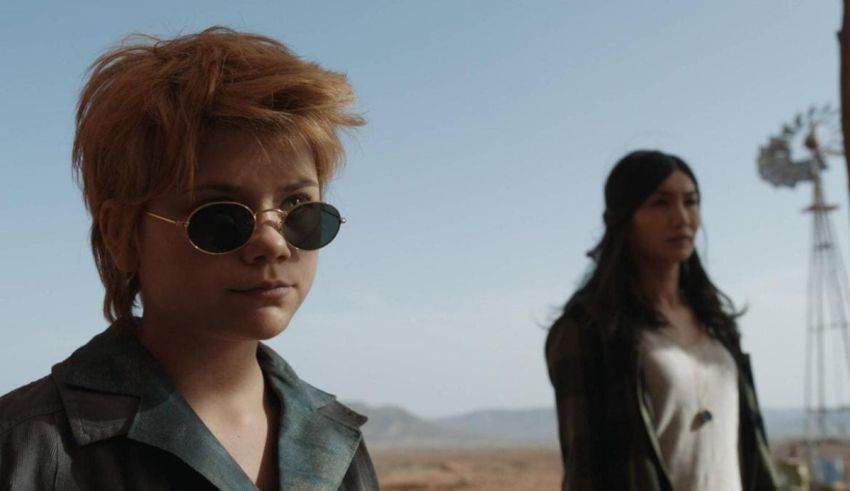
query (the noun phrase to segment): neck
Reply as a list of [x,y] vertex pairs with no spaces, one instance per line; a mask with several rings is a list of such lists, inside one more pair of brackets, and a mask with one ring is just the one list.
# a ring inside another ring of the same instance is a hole
[[636,261],[638,273],[641,285],[649,300],[657,307],[675,307],[681,305],[683,302],[679,285],[679,271],[680,267],[679,263],[667,263],[663,264],[655,263],[649,263],[645,261]]
[[237,410],[262,404],[264,392],[264,378],[255,354],[259,343],[255,340],[237,340],[216,338],[207,333],[199,333],[146,315],[138,329],[138,339],[160,364],[165,372],[196,411],[208,404],[214,404],[222,409],[229,408]]

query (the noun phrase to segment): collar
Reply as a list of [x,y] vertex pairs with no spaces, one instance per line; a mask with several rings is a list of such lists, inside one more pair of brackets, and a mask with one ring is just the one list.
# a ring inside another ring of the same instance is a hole
[[[178,457],[221,489],[242,489],[254,485],[200,420],[156,361],[131,333],[133,327],[116,323],[72,354],[69,358],[53,367],[52,374],[66,412],[74,440],[82,446],[114,437],[124,437],[157,447]],[[286,362],[269,347],[260,343],[257,354],[261,367],[280,403],[278,450],[279,472],[281,489],[338,489],[362,439],[360,427],[367,419],[337,402],[334,396],[313,387],[300,379]]]

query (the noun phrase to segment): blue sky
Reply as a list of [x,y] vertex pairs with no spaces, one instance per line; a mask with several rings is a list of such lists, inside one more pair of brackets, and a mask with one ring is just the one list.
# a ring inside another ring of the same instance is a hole
[[[87,244],[89,220],[69,168],[75,103],[89,63],[131,31],[170,36],[218,24],[274,36],[305,57],[347,73],[360,98],[357,108],[370,122],[348,138],[348,163],[328,195],[349,219],[337,241],[323,253],[314,291],[287,331],[271,342],[304,378],[346,400],[398,404],[428,417],[484,408],[552,405],[552,396],[542,356],[545,328],[588,267],[584,253],[601,234],[602,188],[607,171],[620,156],[637,147],[655,147],[681,155],[695,168],[704,196],[703,217],[708,232],[698,241],[716,283],[749,311],[741,320],[745,348],[751,351],[762,405],[772,407],[802,406],[809,217],[800,212],[810,199],[808,186],[778,191],[759,179],[754,161],[759,147],[798,111],[814,103],[837,103],[839,1],[797,2],[771,0],[694,2],[437,0],[431,1],[260,1],[8,2],[0,3],[0,176],[0,215],[6,232],[0,236],[0,393],[34,379],[106,326],[100,312],[102,293]],[[842,206],[833,218],[846,256],[848,237],[846,173],[837,159],[825,176],[827,197]]]

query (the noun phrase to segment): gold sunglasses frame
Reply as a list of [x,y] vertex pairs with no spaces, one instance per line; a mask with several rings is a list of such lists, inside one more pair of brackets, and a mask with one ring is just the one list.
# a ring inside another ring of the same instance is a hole
[[[216,201],[203,204],[193,209],[189,214],[185,220],[174,220],[146,210],[145,214],[171,224],[181,227],[187,240],[197,250],[202,253],[215,256],[229,254],[238,251],[247,244],[256,232],[259,223],[258,216],[264,213],[273,212],[280,217],[279,221],[276,225],[275,229],[284,239],[289,247],[299,250],[304,250],[290,243],[283,232],[283,227],[287,216],[300,207],[307,205],[320,204],[329,206],[336,211],[339,216],[340,226],[348,221],[341,215],[338,209],[329,203],[318,201],[310,201],[297,205],[287,212],[279,208],[271,208],[265,209],[255,212],[247,205],[234,201]],[[192,217],[199,211],[210,206],[222,204],[230,204],[239,206],[249,211],[253,218],[253,228],[248,240],[244,243],[235,249],[223,252],[211,252],[203,249],[196,245],[189,236],[188,227]],[[317,250],[323,248],[331,242],[328,243],[317,249],[307,249],[310,250]],[[339,231],[339,228],[334,236],[331,241],[335,238]]]

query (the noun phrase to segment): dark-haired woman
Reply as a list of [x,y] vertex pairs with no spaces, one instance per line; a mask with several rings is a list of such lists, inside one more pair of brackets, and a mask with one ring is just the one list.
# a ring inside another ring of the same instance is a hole
[[596,267],[567,303],[561,316],[553,325],[546,341],[546,357],[550,378],[555,390],[561,447],[565,471],[563,489],[636,490],[756,490],[776,488],[776,474],[771,463],[747,354],[742,353],[733,304],[709,279],[693,246],[700,224],[700,193],[694,173],[681,158],[657,151],[635,151],[620,160],[609,175],[605,188],[605,235],[590,253]]

